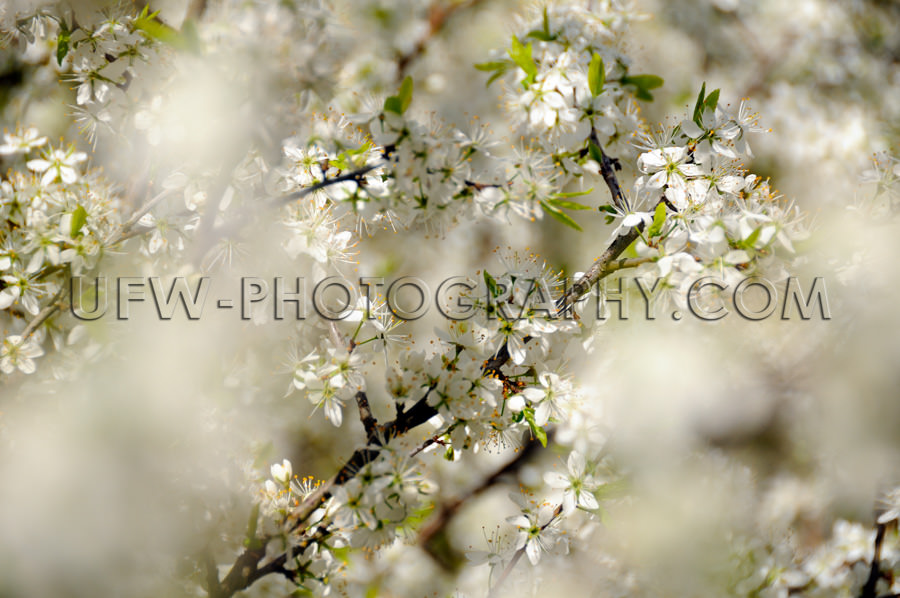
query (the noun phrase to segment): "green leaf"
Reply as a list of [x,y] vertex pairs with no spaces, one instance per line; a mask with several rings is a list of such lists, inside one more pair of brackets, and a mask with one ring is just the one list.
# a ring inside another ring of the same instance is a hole
[[545,430],[535,423],[533,409],[527,408],[523,410],[524,417],[528,423],[534,435],[544,448],[547,446],[547,435]]
[[546,201],[550,204],[555,207],[563,209],[576,210],[587,210],[591,209],[591,207],[580,203],[554,197]]
[[611,214],[618,214],[617,210],[610,204],[605,204],[598,207],[598,211],[605,212]]
[[545,5],[543,12],[542,29],[529,32],[526,37],[531,37],[538,40],[547,42],[555,40],[557,36],[550,34],[548,10]]
[[392,112],[401,115],[406,111],[412,101],[413,87],[413,81],[410,76],[406,76],[400,86],[397,95],[387,97],[384,103],[384,110]]
[[493,297],[497,297],[500,293],[499,288],[495,280],[487,270],[483,270],[483,276],[487,287]]
[[599,54],[594,53],[591,60],[588,71],[588,78],[589,88],[593,96],[596,97],[602,93],[602,89],[605,82],[605,68],[602,58]]
[[702,86],[695,104],[692,120],[699,126],[703,125],[702,124],[702,112],[705,96],[705,82],[703,82]]
[[693,120],[697,125],[702,127],[702,116],[704,112],[708,110],[715,111],[719,99],[720,89],[716,89],[709,94],[705,96],[705,81],[702,86],[695,105],[693,113]]
[[489,72],[493,71],[493,73],[486,83],[487,87],[494,81],[504,75],[513,64],[510,60],[503,60],[501,61],[492,61],[483,63],[475,64],[475,68],[479,70]]
[[402,104],[400,100],[397,96],[391,96],[387,98],[386,97],[383,108],[385,112],[393,112],[399,115],[403,114],[402,113]]
[[535,80],[537,73],[537,68],[532,56],[532,44],[523,45],[517,37],[513,36],[509,54],[514,63],[518,65],[527,75],[522,84],[526,87]]
[[704,110],[708,110],[715,111],[719,97],[720,93],[720,89],[716,89],[707,96],[704,102]]
[[79,204],[73,213],[70,225],[70,237],[74,239],[80,234],[81,229],[86,222],[87,218],[87,213],[84,207]]
[[406,76],[401,84],[398,94],[401,104],[401,112],[405,112],[408,108],[412,100],[413,90],[413,80],[410,76]]
[[58,36],[57,41],[56,57],[59,65],[61,66],[64,59],[68,53],[69,49],[70,33],[67,28],[63,25],[61,20],[61,30]]
[[590,157],[598,163],[602,165],[603,161],[603,154],[601,149],[595,142],[591,141],[589,143],[589,153]]
[[649,74],[640,74],[632,76],[626,76],[622,78],[622,84],[626,85],[630,85],[636,88],[635,97],[645,101],[652,101],[653,97],[649,90],[661,87],[664,83],[663,79],[655,75]]
[[506,60],[500,61],[490,61],[481,63],[477,63],[474,65],[476,69],[487,72],[493,71],[501,69],[505,70],[510,66],[510,62]]
[[155,40],[177,46],[178,36],[175,30],[161,23],[155,21],[149,17],[141,17],[135,20],[134,24],[136,28],[142,31]]
[[536,39],[540,41],[548,42],[553,41],[556,37],[555,35],[551,35],[541,30],[533,30],[524,37]]
[[652,237],[659,236],[665,223],[666,217],[666,206],[664,202],[660,202],[655,209],[653,220],[648,230],[648,237]]
[[583,231],[583,229],[569,216],[546,201],[542,201],[541,204],[544,209],[553,217],[563,224],[579,231]]
[[568,198],[582,196],[587,195],[593,192],[593,188],[582,191],[560,192],[554,194],[553,197],[556,198]]
[[755,249],[755,244],[759,238],[764,225],[760,225],[759,227],[755,228],[747,238],[738,243],[741,248],[748,249]]

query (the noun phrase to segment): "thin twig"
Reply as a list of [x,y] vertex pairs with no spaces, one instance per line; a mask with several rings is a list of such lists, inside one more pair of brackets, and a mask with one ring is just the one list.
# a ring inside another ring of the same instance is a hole
[[[430,540],[443,531],[464,504],[501,482],[506,477],[517,472],[530,460],[540,446],[539,442],[531,438],[517,453],[515,457],[476,486],[460,496],[444,503],[437,514],[420,532],[418,543],[434,556],[429,547]],[[548,436],[548,444],[550,441],[551,432]]]
[[425,54],[428,45],[445,27],[451,16],[460,10],[472,8],[484,0],[467,0],[469,1],[446,5],[436,1],[429,7],[429,27],[427,32],[420,38],[412,49],[397,58],[397,81],[402,80],[408,71],[413,62]]
[[21,334],[23,340],[27,339],[40,325],[54,314],[61,309],[61,304],[60,300],[65,290],[65,284],[63,284],[57,293],[53,298],[50,303],[45,306],[27,325]]

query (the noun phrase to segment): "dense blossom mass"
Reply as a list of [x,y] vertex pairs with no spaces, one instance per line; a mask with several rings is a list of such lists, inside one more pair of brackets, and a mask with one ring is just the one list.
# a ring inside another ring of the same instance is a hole
[[[727,296],[697,291],[700,280],[720,280],[719,291],[761,278],[780,287],[816,258],[816,221],[773,187],[770,164],[754,161],[766,132],[749,99],[725,103],[737,91],[699,83],[664,124],[651,124],[642,114],[665,84],[633,55],[635,31],[649,16],[620,0],[548,2],[520,11],[504,44],[463,66],[487,101],[473,99],[464,116],[440,102],[447,74],[415,69],[442,32],[481,2],[244,2],[186,2],[158,13],[153,3],[11,2],[0,8],[4,49],[27,66],[30,86],[63,97],[66,141],[52,139],[59,123],[44,117],[45,130],[23,120],[32,98],[6,94],[3,117],[16,113],[0,144],[0,368],[5,402],[61,401],[89,386],[90,377],[132,354],[147,360],[144,387],[156,388],[153,358],[169,364],[196,349],[187,339],[174,357],[154,355],[148,331],[75,315],[74,304],[124,306],[111,287],[86,284],[101,277],[270,276],[285,264],[296,277],[371,280],[353,288],[333,318],[285,318],[283,312],[323,313],[299,288],[255,287],[282,300],[273,311],[261,300],[241,327],[209,331],[214,357],[196,368],[210,383],[190,384],[199,412],[179,437],[146,435],[159,450],[211,451],[204,464],[158,466],[174,490],[161,502],[171,514],[178,546],[152,539],[120,587],[114,576],[84,585],[96,594],[183,593],[187,595],[538,595],[555,571],[589,570],[590,591],[601,596],[888,596],[900,593],[900,491],[889,478],[873,521],[826,516],[815,478],[814,440],[802,437],[793,465],[763,465],[730,446],[743,433],[777,453],[779,439],[714,408],[746,379],[711,363],[684,388],[698,402],[661,408],[655,400],[682,391],[676,371],[688,351],[645,337],[646,347],[615,340],[631,322],[609,322],[630,276],[650,315],[716,309]],[[407,323],[386,298],[385,277],[418,260],[416,244],[439,243],[464,233],[468,250],[507,231],[547,230],[589,252],[544,259],[516,239],[464,273],[451,297],[469,316]],[[721,350],[768,382],[749,383],[765,406],[795,399],[785,414],[735,411],[776,429],[808,407],[810,396],[785,373],[795,338],[761,339],[761,325]],[[634,410],[690,428],[726,430],[678,445],[677,468],[663,473],[627,438],[630,423],[643,446],[672,440],[634,416],[622,416],[621,387],[635,392]],[[900,164],[889,152],[878,154],[861,180],[876,189],[847,210],[864,224],[890,221],[900,194]],[[853,281],[870,256],[862,249],[829,261],[843,282]],[[483,528],[462,543],[452,531],[472,524],[466,506],[491,497],[492,506],[476,513]],[[29,446],[0,412],[0,439],[16,457]],[[714,324],[683,323],[680,335],[707,335]],[[25,572],[10,581],[10,596],[30,593]],[[735,14],[734,2],[711,2],[716,16]],[[228,450],[195,448],[207,437],[221,439]],[[696,497],[729,506],[705,514]],[[632,361],[624,370],[612,361],[619,350]],[[163,417],[155,407],[141,406],[149,420]],[[641,359],[652,351],[668,351],[664,360]],[[695,539],[689,523],[704,520]],[[424,581],[429,566],[442,572]],[[684,530],[662,520],[686,521]]]

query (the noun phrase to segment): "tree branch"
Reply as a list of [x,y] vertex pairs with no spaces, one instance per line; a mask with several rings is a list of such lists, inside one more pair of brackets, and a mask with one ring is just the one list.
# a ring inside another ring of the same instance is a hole
[[368,444],[372,444],[376,439],[378,425],[376,419],[373,415],[369,405],[366,393],[362,391],[358,391],[355,396],[361,421],[363,425],[367,438]]
[[465,2],[460,2],[444,5],[437,1],[432,4],[429,9],[429,29],[418,41],[413,48],[398,57],[397,62],[397,81],[402,80],[413,62],[422,56],[426,51],[428,45],[445,27],[451,16],[460,10],[472,8],[484,0],[469,0]]
[[[522,449],[518,451],[515,457],[476,486],[464,494],[443,504],[438,513],[420,532],[418,542],[431,556],[440,562],[431,545],[431,540],[443,531],[464,504],[501,482],[504,478],[519,471],[524,465],[528,463],[541,446],[536,440],[530,439]],[[551,432],[548,436],[548,445],[550,441]]]
[[385,166],[386,162],[377,164],[372,164],[330,178],[326,178],[312,185],[286,195],[281,198],[282,201],[288,203],[305,197],[328,186],[343,182],[352,181],[361,184],[362,177],[366,174],[378,168]]
[[[428,398],[435,386],[430,386],[422,397],[407,411],[398,411],[396,418],[387,424],[372,426],[375,433],[370,437],[367,429],[367,446],[356,450],[333,478],[323,484],[297,507],[292,515],[291,532],[296,531],[331,495],[331,488],[341,485],[354,476],[367,463],[377,458],[381,447],[438,414],[437,409],[428,404]],[[603,276],[630,263],[626,260],[619,260],[616,265],[611,266],[618,257],[640,234],[644,227],[642,223],[615,239],[579,281],[574,284],[557,302],[557,309],[563,314]],[[222,594],[210,598],[230,598],[234,593],[247,587],[258,578],[256,574],[258,564],[265,556],[264,546],[262,550],[247,548],[237,559],[227,577],[222,583]],[[379,166],[370,166],[319,183],[290,195],[284,199],[297,199],[340,180],[353,180]],[[508,347],[505,342],[492,358],[486,361],[482,368],[484,375],[497,374],[510,358]],[[614,171],[610,171],[610,178],[604,177],[612,193],[621,193]],[[495,587],[494,592],[524,552],[519,550]],[[272,562],[287,558],[285,553]],[[501,471],[495,474],[498,478],[506,472]],[[519,462],[517,457],[509,466]],[[458,509],[461,504],[450,509]]]
[[873,557],[869,576],[866,583],[861,592],[860,598],[877,598],[876,589],[877,583],[881,577],[880,564],[882,547],[886,531],[886,524],[878,524],[874,546]]

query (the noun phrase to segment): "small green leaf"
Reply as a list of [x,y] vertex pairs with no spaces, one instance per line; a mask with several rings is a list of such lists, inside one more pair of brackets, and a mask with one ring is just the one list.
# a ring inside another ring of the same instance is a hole
[[383,108],[385,112],[393,112],[399,115],[403,114],[402,113],[402,104],[400,100],[397,96],[391,96],[387,98],[386,97]]
[[87,218],[87,213],[84,207],[78,205],[72,215],[70,226],[70,237],[74,239],[80,234],[81,229],[86,222]]
[[493,71],[493,73],[486,83],[487,87],[494,81],[504,75],[513,64],[510,60],[504,60],[502,61],[493,61],[475,64],[475,68],[479,70],[489,72]]
[[605,204],[598,207],[598,211],[605,212],[609,214],[618,214],[617,210],[610,204]]
[[601,148],[597,144],[590,140],[589,145],[589,153],[590,157],[598,163],[602,165],[603,161],[603,154]]
[[707,96],[704,102],[704,111],[706,110],[715,111],[720,93],[720,89],[716,89]]
[[602,58],[599,54],[594,53],[591,60],[588,71],[588,78],[589,88],[593,96],[596,97],[602,93],[602,89],[605,82],[605,68]]
[[553,197],[556,198],[569,198],[583,196],[587,195],[593,192],[593,188],[582,191],[560,192],[554,194]]
[[58,64],[61,65],[69,50],[70,32],[66,29],[62,29],[58,36],[56,54]]
[[536,424],[533,411],[530,407],[523,410],[524,416],[529,425],[534,435],[544,448],[547,446],[547,435],[545,430]]
[[410,76],[406,76],[401,84],[398,94],[398,96],[401,102],[401,112],[405,112],[409,106],[412,100],[413,90],[413,80]]
[[759,238],[764,225],[760,225],[759,227],[755,228],[747,238],[741,241],[738,245],[746,249],[751,249],[755,248],[755,244]]
[[553,206],[546,201],[542,201],[541,205],[550,215],[563,224],[579,231],[583,231],[583,229],[569,216],[557,208]]
[[477,63],[474,65],[476,69],[487,72],[493,71],[501,69],[505,70],[510,66],[510,62],[506,60],[500,61],[490,61],[481,63]]
[[548,10],[545,5],[543,12],[542,29],[529,32],[526,36],[546,42],[555,40],[557,36],[550,33]]
[[526,74],[526,79],[522,82],[525,87],[529,85],[535,80],[537,73],[537,68],[532,56],[532,44],[523,45],[517,37],[513,36],[509,54],[511,58]]
[[556,37],[555,35],[551,35],[541,30],[533,30],[524,37],[536,39],[540,41],[548,42],[553,41]]
[[649,74],[640,74],[638,75],[622,77],[622,83],[625,85],[630,85],[636,88],[635,97],[645,101],[652,101],[653,97],[649,90],[661,87],[664,83],[663,79],[655,75]]
[[649,237],[659,236],[665,223],[666,217],[666,206],[664,202],[660,202],[655,209],[653,221],[647,232]]
[[412,100],[413,88],[413,81],[411,77],[407,75],[404,79],[398,91],[397,95],[391,96],[385,99],[383,110],[393,112],[399,115],[403,114],[409,106]]
[[693,113],[693,117],[692,119],[698,126],[702,126],[702,110],[704,102],[705,96],[705,81],[701,87],[698,97],[696,101]]
[[592,207],[576,202],[562,199],[555,197],[546,201],[550,204],[555,207],[563,209],[576,210],[588,210]]
[[483,270],[483,276],[487,287],[493,297],[499,296],[500,292],[496,281],[487,270]]

